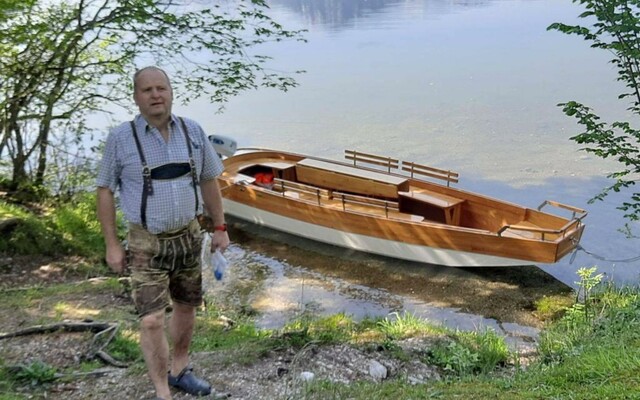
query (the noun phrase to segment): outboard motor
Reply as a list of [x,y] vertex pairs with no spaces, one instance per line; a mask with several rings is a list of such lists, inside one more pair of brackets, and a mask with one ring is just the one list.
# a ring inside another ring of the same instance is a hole
[[237,143],[235,140],[225,136],[213,134],[208,136],[209,141],[213,145],[214,149],[221,158],[225,157],[229,157],[235,154],[237,147]]

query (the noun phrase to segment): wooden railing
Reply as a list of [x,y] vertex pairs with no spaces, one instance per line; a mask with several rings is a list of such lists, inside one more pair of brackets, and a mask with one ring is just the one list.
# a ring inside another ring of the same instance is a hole
[[361,205],[376,208],[383,209],[387,218],[389,217],[389,211],[399,212],[399,206],[398,202],[394,201],[390,201],[367,197],[343,193],[341,192],[333,192],[333,198],[341,201],[342,205],[344,211],[346,211],[348,204]]
[[281,192],[282,196],[285,196],[287,191],[292,191],[298,193],[306,194],[317,197],[316,198],[319,206],[323,197],[326,199],[330,199],[331,195],[329,190],[320,188],[313,186],[299,183],[278,178],[275,178],[273,188],[279,192]]
[[340,201],[342,205],[343,211],[347,210],[348,205],[358,205],[380,209],[384,210],[385,216],[389,218],[389,212],[399,212],[399,205],[397,201],[390,201],[333,191],[291,181],[275,178],[272,190],[284,197],[289,193],[294,192],[294,193],[310,195],[317,201],[318,205],[322,205],[324,203],[328,204],[332,201]]
[[417,174],[446,181],[448,187],[451,183],[458,183],[459,174],[453,171],[440,169],[419,164],[416,163],[403,161],[402,164],[402,170],[410,173],[410,175],[413,179],[416,173]]
[[357,162],[383,166],[387,168],[387,172],[391,172],[392,169],[399,169],[399,160],[388,157],[374,155],[355,151],[356,150],[345,150],[345,158],[353,161],[353,165],[357,166]]
[[580,228],[582,221],[587,215],[587,211],[576,207],[563,204],[555,201],[545,200],[538,208],[539,212],[547,205],[564,209],[572,212],[573,214],[571,219],[563,226],[558,229],[548,229],[515,224],[511,225],[506,225],[500,228],[498,232],[497,231],[498,236],[502,236],[502,233],[507,230],[517,230],[535,233],[540,233],[542,241],[546,240],[545,235],[551,235],[565,237],[568,233]]
[[582,223],[580,219],[573,219],[568,221],[564,226],[558,229],[552,229],[535,227],[515,224],[513,225],[506,225],[502,227],[498,230],[497,235],[501,237],[505,230],[512,230],[536,233],[540,234],[541,240],[543,241],[547,240],[546,235],[560,236],[560,237],[564,238],[568,232],[571,232],[579,228]]
[[371,164],[386,167],[387,173],[391,174],[392,170],[399,169],[401,164],[401,171],[408,172],[411,178],[416,178],[416,175],[424,176],[445,181],[448,187],[452,183],[458,183],[459,179],[459,174],[453,171],[440,169],[419,164],[412,162],[402,161],[388,157],[359,152],[354,150],[345,150],[345,159],[353,161],[353,165],[357,167],[358,163]]

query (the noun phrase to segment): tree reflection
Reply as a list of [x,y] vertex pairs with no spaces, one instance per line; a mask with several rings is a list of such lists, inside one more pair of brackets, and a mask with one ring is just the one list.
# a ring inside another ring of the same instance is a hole
[[356,21],[393,7],[403,7],[423,15],[429,15],[448,14],[460,8],[485,6],[496,0],[271,0],[272,4],[285,7],[300,15],[311,25],[328,25],[338,29],[350,26]]

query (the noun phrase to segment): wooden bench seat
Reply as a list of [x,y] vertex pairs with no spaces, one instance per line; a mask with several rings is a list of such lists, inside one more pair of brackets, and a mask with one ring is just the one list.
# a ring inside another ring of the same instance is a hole
[[356,212],[364,214],[383,215],[388,218],[417,222],[423,221],[425,217],[410,214],[399,211],[399,204],[395,201],[389,201],[361,196],[348,194],[339,192],[333,192],[332,202],[322,204],[334,208],[339,208],[343,210]]
[[400,211],[421,215],[426,215],[435,209],[440,211],[436,218],[449,225],[459,226],[460,222],[460,209],[465,200],[424,189],[416,189],[409,192],[399,192],[399,197]]
[[296,174],[298,181],[307,184],[346,192],[355,193],[362,195],[377,196],[392,199],[397,199],[398,195],[398,191],[405,191],[409,190],[409,182],[407,178],[389,175],[382,172],[367,170],[347,165],[332,163],[320,160],[307,158],[300,161],[296,164]]

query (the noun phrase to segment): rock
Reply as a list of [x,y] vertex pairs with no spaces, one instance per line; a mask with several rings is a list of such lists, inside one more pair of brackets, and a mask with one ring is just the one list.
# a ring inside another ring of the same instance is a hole
[[386,367],[377,361],[375,360],[371,360],[369,364],[369,373],[374,379],[379,380],[383,380],[387,378],[387,376],[388,372]]
[[305,382],[309,382],[311,381],[315,378],[315,374],[311,372],[307,371],[303,371],[300,375],[300,379]]

